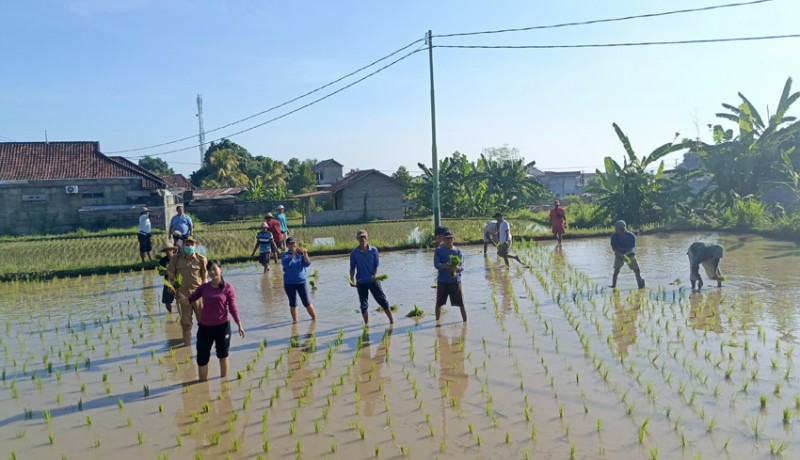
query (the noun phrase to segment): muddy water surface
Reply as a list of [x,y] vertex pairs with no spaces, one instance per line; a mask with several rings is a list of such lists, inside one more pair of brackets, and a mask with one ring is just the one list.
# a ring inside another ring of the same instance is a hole
[[[769,458],[772,454],[794,459],[799,449],[794,427],[800,408],[800,389],[793,361],[798,333],[798,246],[751,236],[677,234],[639,237],[639,259],[648,288],[636,291],[633,275],[624,267],[617,292],[608,289],[613,259],[606,239],[567,241],[559,251],[549,244],[514,247],[531,268],[513,265],[509,271],[493,256],[484,258],[479,247],[467,247],[463,285],[470,321],[462,325],[457,308],[450,308],[438,329],[433,319],[434,277],[431,252],[417,251],[383,254],[382,269],[391,276],[383,285],[391,303],[398,306],[396,325],[389,327],[385,315],[372,311],[369,331],[362,328],[355,290],[346,284],[347,258],[338,257],[313,259],[319,278],[313,298],[320,319],[312,323],[300,310],[300,324],[291,324],[278,269],[262,276],[255,264],[226,267],[225,279],[235,286],[248,337],[231,341],[231,376],[223,383],[212,355],[210,383],[195,383],[194,350],[181,347],[177,315],[167,315],[160,303],[161,280],[153,272],[34,283],[5,283],[0,294],[3,345],[0,426],[3,456],[21,458],[251,458],[262,457],[349,458],[622,458]],[[722,289],[708,288],[697,294],[689,292],[686,248],[696,239],[722,243],[726,249],[721,271],[729,278]],[[417,321],[402,316],[416,304],[429,314]]]

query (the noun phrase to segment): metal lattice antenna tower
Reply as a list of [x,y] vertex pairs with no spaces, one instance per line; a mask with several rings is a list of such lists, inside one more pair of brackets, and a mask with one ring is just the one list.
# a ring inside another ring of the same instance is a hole
[[198,93],[196,101],[197,101],[197,115],[199,126],[199,142],[200,158],[200,162],[201,168],[204,164],[205,142],[205,134],[203,124],[203,112],[202,103],[203,105],[202,95]]

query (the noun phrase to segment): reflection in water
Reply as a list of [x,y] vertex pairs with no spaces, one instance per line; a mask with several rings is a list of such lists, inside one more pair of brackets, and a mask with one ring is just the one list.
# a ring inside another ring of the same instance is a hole
[[[488,256],[484,256],[484,268],[485,278],[490,286],[495,286],[499,291],[503,311],[507,313],[511,311],[511,307],[513,292],[511,289],[511,279],[509,275],[509,271],[502,266],[494,265]],[[492,295],[496,304],[496,295],[494,292]]]
[[275,269],[273,268],[268,272],[260,277],[260,284],[261,298],[264,306],[268,308],[272,307],[276,301],[274,292],[276,288],[273,275]]
[[316,325],[316,321],[311,321],[301,343],[299,335],[299,323],[292,323],[292,334],[287,359],[290,385],[295,398],[300,399],[309,398],[313,398],[313,388],[311,380],[313,380],[313,374],[310,369],[310,360],[309,354],[313,355],[316,350],[316,337],[315,333]]
[[636,324],[637,318],[641,308],[644,297],[645,290],[638,290],[628,296],[623,303],[619,290],[615,290],[611,296],[611,300],[614,306],[615,313],[612,328],[613,336],[617,346],[615,351],[619,357],[628,357],[628,347],[636,341],[637,337]]
[[715,289],[703,293],[697,292],[690,295],[689,300],[690,304],[689,325],[694,329],[719,333],[723,332],[722,322],[719,313],[722,296],[721,290]]
[[439,388],[446,403],[456,409],[460,406],[460,402],[464,395],[468,384],[468,376],[465,370],[465,362],[466,324],[461,324],[459,334],[448,337],[443,327],[436,328],[436,344],[440,354]]
[[[375,403],[379,400],[384,386],[387,382],[391,382],[391,379],[383,376],[383,367],[387,357],[387,351],[389,348],[393,329],[391,325],[384,333],[380,343],[375,347],[371,346],[369,333],[366,328],[361,340],[361,348],[358,354],[358,390],[364,403],[364,414],[371,417],[375,412]],[[372,352],[374,347],[374,355]]]

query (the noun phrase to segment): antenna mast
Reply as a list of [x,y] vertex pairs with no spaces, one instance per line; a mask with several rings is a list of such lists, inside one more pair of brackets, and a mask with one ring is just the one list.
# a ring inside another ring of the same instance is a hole
[[199,129],[199,137],[200,162],[201,168],[204,164],[205,142],[205,136],[203,124],[203,112],[202,103],[203,105],[202,95],[198,93],[196,101],[197,101],[197,113],[196,115],[198,119]]

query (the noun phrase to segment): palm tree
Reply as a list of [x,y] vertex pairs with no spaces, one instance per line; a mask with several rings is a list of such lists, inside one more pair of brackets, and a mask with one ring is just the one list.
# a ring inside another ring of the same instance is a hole
[[243,186],[247,184],[248,179],[246,175],[239,170],[239,160],[236,154],[232,150],[226,149],[221,149],[213,152],[209,159],[209,163],[216,168],[216,174],[214,178],[222,187],[234,187]]

